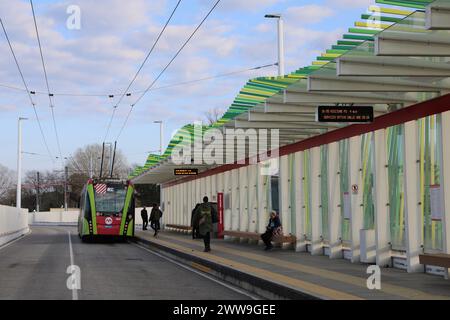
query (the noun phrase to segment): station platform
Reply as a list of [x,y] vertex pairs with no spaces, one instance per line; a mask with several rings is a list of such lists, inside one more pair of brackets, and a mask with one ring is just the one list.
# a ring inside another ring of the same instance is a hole
[[155,239],[153,231],[136,231],[136,241],[142,245],[152,248],[176,258],[201,271],[217,276],[254,293],[266,298],[283,299],[315,299],[338,300],[450,300],[450,282],[438,276],[421,273],[408,273],[399,269],[387,268],[381,268],[381,290],[370,290],[367,286],[367,280],[370,275],[366,273],[369,265],[361,264],[355,264],[343,259],[335,259],[331,260],[326,256],[313,256],[308,253],[299,253],[289,249],[275,248],[270,251],[264,251],[261,245],[230,240],[212,239],[211,244],[212,251],[208,253],[203,253],[203,243],[201,239],[193,240],[191,235],[166,231],[161,231]]

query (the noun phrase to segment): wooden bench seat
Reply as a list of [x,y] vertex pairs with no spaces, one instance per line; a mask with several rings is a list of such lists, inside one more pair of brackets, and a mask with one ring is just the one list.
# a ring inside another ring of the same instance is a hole
[[[223,235],[227,236],[240,238],[244,238],[252,240],[261,240],[261,234],[252,232],[230,231],[226,230]],[[281,244],[282,243],[288,243],[295,244],[296,242],[296,237],[291,235],[285,235],[281,236],[278,236],[273,238],[272,242],[275,243]]]
[[424,265],[437,266],[446,268],[450,268],[450,254],[421,254],[423,255],[419,255],[419,260],[420,264]]

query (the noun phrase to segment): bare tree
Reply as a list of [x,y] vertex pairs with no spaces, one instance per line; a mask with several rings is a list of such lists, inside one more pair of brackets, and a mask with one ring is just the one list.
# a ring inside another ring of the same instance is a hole
[[9,193],[10,190],[14,188],[15,184],[14,181],[15,177],[15,173],[11,170],[1,165],[0,166],[0,201],[6,200],[5,199]]
[[[78,149],[73,156],[68,159],[67,165],[71,173],[76,173],[80,175],[88,177],[92,174],[95,177],[99,177],[100,173],[102,157],[102,145],[98,144],[93,144]],[[117,149],[114,161],[114,177],[126,179],[130,171],[128,163],[123,153]],[[112,158],[109,146],[105,150],[105,154],[103,168],[103,176],[109,176],[109,172],[111,167]]]
[[219,108],[213,108],[215,109],[211,109],[205,113],[206,120],[208,125],[212,125],[216,123],[221,117],[223,114],[223,110]]

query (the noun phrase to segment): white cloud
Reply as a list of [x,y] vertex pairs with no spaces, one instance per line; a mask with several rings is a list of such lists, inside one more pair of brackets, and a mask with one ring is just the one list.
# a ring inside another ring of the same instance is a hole
[[321,22],[326,19],[334,15],[334,10],[327,6],[322,6],[312,4],[314,5],[307,5],[303,6],[291,7],[286,10],[286,20],[294,22],[300,22],[303,24],[311,24]]
[[328,0],[326,5],[330,5],[334,7],[342,7],[351,8],[368,7],[375,4],[375,0]]
[[242,11],[242,10],[255,12],[256,11],[260,11],[266,8],[274,5],[280,3],[284,2],[284,0],[225,0],[220,5],[220,9],[228,11]]
[[9,112],[16,111],[16,109],[17,109],[15,105],[7,104],[0,104],[0,112]]

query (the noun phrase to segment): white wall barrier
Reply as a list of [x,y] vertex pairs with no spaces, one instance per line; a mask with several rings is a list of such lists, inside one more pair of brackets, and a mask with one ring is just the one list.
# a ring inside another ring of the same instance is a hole
[[[28,213],[28,221],[30,225],[77,225],[78,221],[79,211],[63,211],[65,210],[57,211],[54,210],[50,212]],[[137,226],[142,226],[142,222],[141,213],[142,208],[135,208],[135,222]],[[147,208],[148,214],[150,217],[151,208]]]
[[68,211],[60,210],[62,211],[41,212],[37,212],[29,213],[28,221],[30,225],[77,225],[78,219],[79,211]]
[[15,208],[0,205],[0,246],[1,246],[29,232],[28,222],[27,217],[28,215],[27,210],[19,210]]

